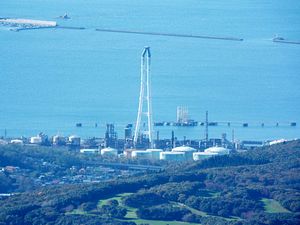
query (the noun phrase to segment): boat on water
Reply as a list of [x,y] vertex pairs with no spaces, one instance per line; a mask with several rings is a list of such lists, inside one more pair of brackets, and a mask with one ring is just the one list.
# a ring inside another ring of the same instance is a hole
[[59,18],[64,19],[70,19],[72,18],[68,16],[67,13],[63,14],[65,15],[59,16]]

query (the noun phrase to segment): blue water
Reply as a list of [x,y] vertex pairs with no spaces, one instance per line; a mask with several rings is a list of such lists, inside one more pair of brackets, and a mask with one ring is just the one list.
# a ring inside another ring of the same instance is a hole
[[[212,121],[228,121],[235,122],[231,127],[223,126],[210,128],[210,137],[218,137],[225,132],[230,137],[233,128],[237,139],[254,139],[263,140],[281,138],[300,138],[300,45],[272,43],[272,37],[278,35],[290,40],[300,40],[300,0],[277,1],[271,0],[227,0],[163,0],[142,1],[138,0],[79,0],[75,1],[59,0],[46,1],[38,0],[0,0],[0,17],[25,18],[57,21],[60,25],[71,26],[82,26],[88,28],[83,30],[46,29],[15,32],[9,31],[7,27],[0,27],[0,136],[7,130],[8,136],[30,136],[42,131],[50,135],[59,133],[65,135],[77,134],[85,137],[92,136],[103,137],[105,122],[115,123],[119,136],[123,138],[123,129],[126,123],[135,122],[137,112],[140,78],[140,54],[144,46],[151,46],[152,56],[152,68],[153,116],[155,121],[176,120],[176,107],[180,105],[189,107],[190,118],[204,122],[206,109]],[[244,42],[124,34],[96,32],[94,28],[103,28],[235,37],[244,38]],[[204,127],[195,128],[174,128],[177,137],[204,138]],[[161,137],[170,137],[171,128],[159,128]],[[71,16],[71,20],[62,20],[55,18],[67,12]],[[249,128],[242,128],[240,122],[249,122]],[[298,122],[296,127],[291,127],[287,124],[294,121]],[[84,123],[82,128],[74,127],[77,122]],[[265,122],[265,128],[260,127],[261,122]],[[276,121],[281,125],[275,128]],[[94,128],[96,121],[100,126]]]

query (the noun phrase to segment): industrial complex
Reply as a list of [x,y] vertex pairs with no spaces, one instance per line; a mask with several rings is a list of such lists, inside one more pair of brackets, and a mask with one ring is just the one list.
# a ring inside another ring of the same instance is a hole
[[[206,112],[206,117],[205,121],[200,123],[189,118],[188,112],[188,108],[184,106],[177,106],[177,117],[176,122],[165,122],[153,123],[151,88],[151,75],[150,71],[151,57],[150,47],[145,47],[142,52],[141,57],[140,91],[138,108],[137,113],[137,119],[135,125],[131,124],[127,124],[124,129],[124,138],[118,138],[114,124],[106,124],[106,130],[103,138],[93,138],[83,139],[76,135],[72,135],[68,137],[57,135],[50,137],[42,133],[36,136],[28,138],[23,137],[15,139],[6,137],[6,132],[4,137],[0,138],[0,144],[6,144],[58,146],[67,146],[72,150],[78,151],[83,154],[100,154],[104,157],[123,157],[137,159],[177,161],[200,160],[220,155],[226,155],[232,152],[262,146],[266,143],[259,141],[250,141],[236,142],[233,136],[231,141],[227,140],[226,134],[222,134],[222,138],[209,138],[209,126],[217,126],[219,122],[210,122],[208,118],[208,112]],[[159,139],[159,131],[154,132],[154,127],[161,126],[199,126],[197,125],[205,126],[205,134],[204,138],[191,140],[186,138],[179,140],[175,135],[174,131],[171,132],[170,138],[164,139]],[[266,144],[278,144],[287,140],[275,140]],[[77,123],[76,126],[81,127],[83,123]],[[248,123],[243,123],[242,126],[247,127]],[[289,126],[296,126],[295,121]],[[232,125],[227,122],[227,126]],[[156,138],[153,137],[156,133]]]

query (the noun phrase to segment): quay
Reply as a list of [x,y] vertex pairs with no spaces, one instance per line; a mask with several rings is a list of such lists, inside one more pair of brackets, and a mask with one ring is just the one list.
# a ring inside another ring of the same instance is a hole
[[182,34],[169,33],[153,32],[136,31],[130,30],[125,30],[109,29],[97,28],[96,31],[103,32],[121,33],[134,34],[146,35],[165,36],[178,37],[185,38],[189,38],[208,39],[215,39],[219,40],[236,41],[243,41],[243,39],[242,38],[228,37],[209,36],[196,35]]
[[[163,126],[167,126],[184,127],[188,127],[203,126],[207,125],[208,126],[229,126],[227,127],[236,126],[248,127],[251,125],[247,122],[238,122],[220,121],[216,122],[216,121],[211,122],[210,120],[209,122],[203,121],[198,121],[190,120],[192,121],[182,122],[163,121],[161,122],[154,122],[154,126],[158,127]],[[294,122],[287,122],[283,123],[275,122],[277,123],[272,123],[274,127],[285,126],[296,127],[298,123]],[[260,123],[253,123],[254,126],[258,126],[265,127],[266,123],[262,122]]]

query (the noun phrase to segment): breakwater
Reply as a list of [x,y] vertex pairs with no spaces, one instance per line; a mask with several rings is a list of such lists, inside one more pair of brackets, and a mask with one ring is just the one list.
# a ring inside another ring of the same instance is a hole
[[296,41],[282,40],[274,40],[273,38],[273,42],[281,43],[290,44],[300,44],[300,41]]
[[78,27],[64,26],[58,26],[56,28],[60,29],[64,29],[79,30],[83,30],[87,28],[83,27]]
[[169,33],[153,32],[135,31],[129,30],[125,30],[107,29],[97,28],[96,31],[103,32],[121,33],[132,34],[148,35],[161,36],[182,37],[180,38],[189,38],[208,39],[224,40],[231,41],[243,41],[243,39],[242,38],[228,37],[210,36],[197,35],[183,34]]

